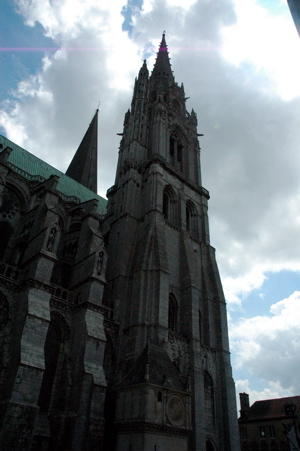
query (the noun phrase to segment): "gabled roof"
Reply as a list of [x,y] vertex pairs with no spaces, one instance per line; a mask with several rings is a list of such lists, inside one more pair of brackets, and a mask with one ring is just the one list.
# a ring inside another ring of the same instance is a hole
[[106,214],[106,206],[107,200],[97,194],[63,173],[37,157],[3,136],[0,134],[0,144],[2,144],[3,148],[10,147],[12,151],[9,156],[8,163],[12,170],[13,170],[28,180],[37,180],[41,182],[47,179],[52,175],[55,175],[59,177],[57,188],[58,191],[68,197],[76,197],[78,202],[85,202],[94,199],[98,199],[98,214]]
[[95,114],[72,160],[66,172],[66,174],[92,191],[97,192],[97,163],[98,141],[98,108]]
[[263,420],[278,418],[287,416],[285,407],[289,405],[295,405],[296,409],[295,414],[297,414],[300,410],[300,396],[289,397],[272,399],[267,400],[257,401],[250,407],[249,412],[246,417],[242,419],[242,421]]

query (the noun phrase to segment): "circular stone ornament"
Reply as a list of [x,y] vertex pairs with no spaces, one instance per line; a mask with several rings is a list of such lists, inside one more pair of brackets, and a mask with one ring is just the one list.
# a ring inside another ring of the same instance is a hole
[[169,399],[167,403],[167,416],[169,420],[172,425],[180,427],[184,425],[185,419],[185,409],[184,404],[180,397],[174,395],[169,398]]

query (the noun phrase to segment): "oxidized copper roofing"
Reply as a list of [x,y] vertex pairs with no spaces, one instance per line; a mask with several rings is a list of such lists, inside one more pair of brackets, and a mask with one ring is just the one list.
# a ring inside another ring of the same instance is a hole
[[41,182],[49,178],[50,176],[55,175],[59,177],[57,188],[59,192],[68,197],[72,197],[77,198],[77,203],[84,202],[94,199],[98,200],[98,208],[97,210],[99,214],[105,214],[107,201],[96,193],[77,182],[63,173],[6,138],[0,134],[0,144],[2,144],[4,149],[9,146],[13,150],[9,156],[8,161],[12,169],[28,180],[36,180]]

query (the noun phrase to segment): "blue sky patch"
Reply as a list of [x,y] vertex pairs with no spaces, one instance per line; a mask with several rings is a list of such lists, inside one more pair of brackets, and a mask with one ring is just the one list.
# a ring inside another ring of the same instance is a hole
[[25,78],[36,72],[40,65],[45,52],[52,49],[56,50],[53,40],[44,36],[44,31],[41,25],[37,24],[33,27],[26,26],[21,15],[17,14],[12,0],[2,0],[0,6],[0,25],[1,29],[0,46],[0,63],[2,69],[0,73],[0,83],[1,87],[0,94],[0,102],[7,98],[7,93],[16,88],[18,83]]
[[124,18],[124,20],[122,26],[122,30],[128,32],[129,36],[131,36],[133,28],[132,16],[140,11],[141,11],[143,4],[143,0],[128,0],[126,5],[124,6],[123,7],[121,13]]
[[[300,291],[300,273],[291,271],[281,271],[277,273],[271,272],[266,273],[266,279],[261,288],[252,291],[242,302],[242,316],[245,318],[250,318],[258,316],[271,316],[269,306],[289,297],[291,295],[296,291]],[[233,321],[234,321],[241,316],[241,311],[231,311],[230,315]]]
[[271,11],[275,13],[282,13],[282,7],[285,5],[283,5],[281,0],[258,0],[257,3],[257,4],[262,6]]

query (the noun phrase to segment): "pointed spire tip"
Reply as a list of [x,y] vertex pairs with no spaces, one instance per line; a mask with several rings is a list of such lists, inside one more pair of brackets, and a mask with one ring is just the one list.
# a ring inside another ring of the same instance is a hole
[[98,120],[98,108],[92,120],[66,172],[66,175],[85,186],[93,192],[97,192],[97,164]]
[[171,68],[170,60],[169,56],[168,49],[165,38],[165,31],[162,36],[162,39],[159,48],[154,66],[151,77],[162,77],[164,78],[170,76],[169,80],[174,80],[174,77]]

